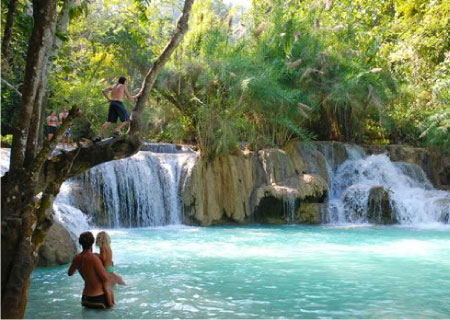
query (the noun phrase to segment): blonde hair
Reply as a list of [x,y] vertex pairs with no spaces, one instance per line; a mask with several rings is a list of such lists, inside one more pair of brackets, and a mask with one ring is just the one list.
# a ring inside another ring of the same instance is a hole
[[111,241],[110,237],[106,232],[102,231],[103,232],[99,232],[96,237],[96,245],[101,248],[104,247],[110,247]]

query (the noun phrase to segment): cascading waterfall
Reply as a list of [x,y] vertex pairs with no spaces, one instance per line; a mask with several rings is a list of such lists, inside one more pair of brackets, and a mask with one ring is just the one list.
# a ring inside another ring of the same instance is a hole
[[[371,222],[380,223],[382,218],[389,223],[416,224],[442,222],[448,223],[450,212],[450,193],[434,189],[421,168],[417,165],[399,162],[395,163],[391,162],[387,155],[382,154],[365,157],[360,151],[348,146],[346,151],[350,156],[333,174],[330,193],[328,216],[328,221],[332,223],[364,223]],[[391,217],[380,217],[380,211],[388,212]]]
[[188,150],[175,149],[170,145],[155,145],[147,144],[143,149],[156,151],[142,151],[131,157],[106,163],[93,168],[74,181],[80,186],[73,196],[77,198],[77,204],[80,209],[91,216],[95,224],[108,227],[136,227],[170,225],[182,223],[181,199],[180,194],[184,185],[184,179],[195,162],[196,154]]
[[[147,143],[142,146],[142,150],[133,156],[128,158],[113,161],[94,167],[82,175],[64,182],[53,205],[55,219],[64,225],[75,240],[82,231],[91,229],[93,225],[111,227],[137,227],[182,224],[182,208],[180,195],[184,189],[186,179],[195,162],[196,153],[187,147],[181,147],[170,144],[161,144]],[[0,167],[2,176],[9,168],[9,149],[1,149]]]
[[91,228],[90,218],[77,208],[73,200],[72,193],[72,189],[74,186],[74,182],[69,180],[62,184],[58,195],[55,200],[53,204],[53,209],[55,216],[56,220],[60,222],[68,231],[73,239],[77,239],[80,234],[85,231]]

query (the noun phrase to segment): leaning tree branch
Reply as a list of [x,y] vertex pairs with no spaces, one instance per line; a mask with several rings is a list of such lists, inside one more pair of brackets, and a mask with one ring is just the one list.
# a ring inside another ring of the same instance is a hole
[[141,88],[142,94],[138,99],[134,109],[133,108],[131,119],[130,131],[132,135],[139,136],[141,128],[140,119],[140,115],[145,107],[147,98],[150,92],[153,87],[159,73],[170,58],[172,54],[179,45],[188,29],[188,22],[194,0],[185,0],[182,14],[177,23],[176,30],[169,42],[148,72],[144,80]]
[[4,79],[2,77],[1,80],[6,86],[14,91],[21,97],[22,97],[22,93],[14,86]]

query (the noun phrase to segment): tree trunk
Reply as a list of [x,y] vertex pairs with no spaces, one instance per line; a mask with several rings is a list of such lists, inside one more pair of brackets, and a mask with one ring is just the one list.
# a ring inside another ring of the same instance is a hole
[[48,51],[51,47],[55,34],[55,26],[58,0],[33,0],[33,8],[34,26],[29,45],[27,56],[27,62],[25,72],[25,76],[22,94],[22,99],[20,107],[20,121],[16,130],[13,136],[13,141],[11,151],[10,170],[15,170],[23,167],[25,159],[25,152],[28,141],[28,135],[31,123],[35,119],[31,119],[36,96],[41,80],[46,68],[48,59]]
[[[13,138],[13,147],[11,151],[10,169],[1,180],[2,260],[2,278],[1,282],[2,298],[2,318],[23,318],[26,306],[28,289],[38,250],[44,240],[52,221],[49,211],[62,183],[66,180],[87,170],[96,165],[113,160],[131,156],[139,150],[141,144],[140,137],[139,116],[145,107],[145,103],[158,74],[185,34],[193,0],[186,0],[182,15],[177,25],[176,31],[161,55],[147,74],[142,86],[143,94],[139,99],[133,111],[134,118],[132,122],[138,125],[132,134],[83,146],[79,145],[77,149],[53,155],[49,160],[48,155],[55,147],[58,140],[70,125],[73,118],[80,114],[75,106],[70,111],[68,117],[57,131],[52,142],[46,141],[41,150],[37,152],[36,145],[40,135],[29,132],[33,128],[40,128],[39,117],[32,117],[33,111],[44,109],[35,108],[38,90],[43,91],[45,87],[39,88],[47,74],[47,65],[50,47],[48,42],[55,38],[56,6],[57,0],[34,0],[33,4],[35,24],[29,46],[21,109],[21,123]],[[28,157],[25,162],[26,149]],[[22,167],[26,161],[27,167]]]
[[12,34],[12,27],[14,23],[14,19],[16,11],[18,0],[10,0],[8,6],[8,12],[5,24],[4,34],[2,42],[2,46],[1,50],[4,61],[8,61],[8,53],[9,45]]
[[42,73],[40,82],[35,99],[33,109],[32,118],[36,121],[31,121],[27,139],[28,143],[27,143],[24,162],[24,166],[27,167],[33,160],[40,147],[42,138],[40,134],[42,126],[42,122],[45,112],[45,108],[44,101],[47,95],[47,87],[49,75],[53,66],[52,59],[58,55],[62,45],[62,41],[59,37],[55,36],[55,30],[58,34],[62,34],[66,33],[69,20],[69,11],[75,4],[75,0],[65,0],[63,6],[59,12],[56,24],[52,26],[56,29],[52,30],[53,37],[53,41],[48,43],[46,62],[46,68]]

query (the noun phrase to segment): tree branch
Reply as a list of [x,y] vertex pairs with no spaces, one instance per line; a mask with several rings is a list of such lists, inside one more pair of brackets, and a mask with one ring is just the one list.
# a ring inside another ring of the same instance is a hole
[[6,79],[1,78],[1,80],[5,85],[6,83],[6,86],[14,91],[21,97],[22,97],[22,93],[14,86],[5,80]]
[[188,29],[188,22],[194,0],[185,0],[184,7],[180,18],[177,23],[176,30],[172,37],[160,56],[158,58],[148,72],[144,80],[141,88],[142,94],[139,98],[132,112],[130,130],[132,135],[139,136],[141,128],[140,119],[140,115],[144,109],[148,95],[153,87],[159,73],[171,56],[183,38]]
[[56,22],[57,6],[58,0],[47,0],[43,1],[33,1],[33,11],[34,25],[28,48],[27,57],[22,94],[22,100],[20,106],[20,122],[18,122],[17,129],[13,136],[10,161],[10,171],[22,168],[24,163],[29,130],[31,125],[33,109],[36,97],[42,78],[42,74],[46,72],[46,67],[48,59],[48,51],[53,43],[54,33]]
[[59,140],[67,129],[69,128],[74,118],[78,117],[80,114],[78,107],[74,105],[71,109],[67,118],[63,121],[62,125],[58,128],[51,141],[46,141],[43,146],[41,150],[37,155],[34,160],[30,169],[31,174],[33,175],[40,172],[40,170],[44,164],[48,155],[56,146]]

